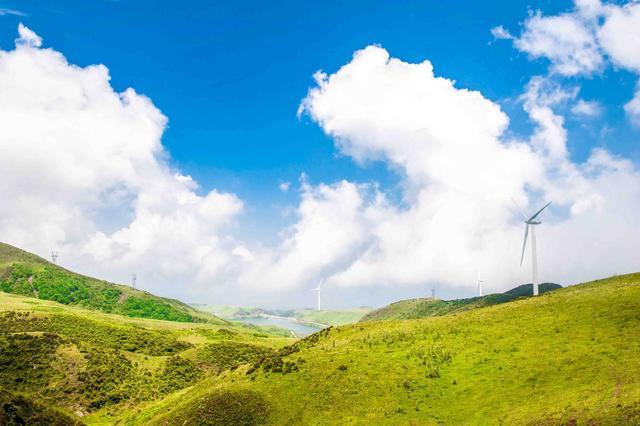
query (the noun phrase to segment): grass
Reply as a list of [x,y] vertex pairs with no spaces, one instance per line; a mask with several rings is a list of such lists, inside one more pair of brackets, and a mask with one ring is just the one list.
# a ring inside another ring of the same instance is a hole
[[[75,420],[89,423],[107,421],[119,413],[128,411],[189,387],[205,378],[238,364],[251,361],[293,341],[278,332],[232,324],[186,323],[148,319],[142,319],[104,313],[68,305],[0,292],[0,396],[7,401],[8,412],[0,412],[0,424],[20,424],[22,420],[37,424],[41,416],[72,416]],[[227,348],[223,355],[210,349],[223,346]],[[55,407],[55,412],[41,407]],[[246,356],[249,351],[255,356]]]
[[423,319],[368,322],[324,330],[255,363],[205,379],[191,388],[148,405],[138,413],[124,413],[116,419],[131,424],[161,424],[195,416],[202,402],[215,395],[234,395],[249,391],[266,403],[268,424],[571,424],[640,424],[640,274],[632,274],[565,288],[541,296],[454,314]]
[[[151,424],[409,424],[640,424],[640,274],[630,274],[564,288],[535,297],[522,298],[526,288],[503,295],[428,305],[410,311],[426,318],[370,321],[325,329],[299,341],[284,336],[282,331],[232,323],[181,322],[131,317],[89,308],[80,304],[68,304],[0,292],[0,424]],[[393,314],[402,317],[408,311],[399,309]]]
[[[525,297],[531,297],[532,291],[532,284],[525,284],[503,293],[497,293],[473,298],[449,300],[444,300],[429,298],[423,298],[402,300],[369,312],[362,316],[360,322],[399,319],[414,319],[445,315],[462,312],[468,310],[510,302]],[[539,286],[539,293],[541,294],[561,288],[560,284],[544,283]]]
[[4,243],[0,243],[0,291],[47,300],[55,301],[67,305],[73,305],[91,309],[134,317],[158,319],[183,322],[198,322],[223,323],[225,322],[210,314],[196,310],[188,305],[173,299],[162,298],[145,292],[74,273],[51,263],[39,257]]

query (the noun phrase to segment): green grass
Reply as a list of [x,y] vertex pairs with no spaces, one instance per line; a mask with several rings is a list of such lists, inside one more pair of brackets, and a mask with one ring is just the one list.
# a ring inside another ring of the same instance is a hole
[[39,257],[6,244],[0,243],[0,291],[46,300],[54,301],[67,305],[71,305],[134,317],[159,319],[172,321],[223,323],[225,322],[210,314],[196,310],[188,305],[176,300],[159,297],[146,292],[135,290],[127,286],[119,285],[77,274],[52,264]]
[[203,403],[224,394],[227,398],[248,393],[265,404],[263,420],[271,424],[512,424],[640,424],[640,274],[632,274],[565,288],[539,296],[454,314],[421,319],[368,322],[324,330],[254,363],[207,378],[190,388],[148,405],[139,412],[123,413],[116,419],[131,424],[165,424],[198,417]]
[[186,323],[129,317],[0,292],[0,424],[21,422],[70,424],[72,420],[89,424],[163,425],[168,424],[390,424],[640,424],[640,274],[630,274],[564,288],[533,298],[520,298],[511,302],[453,310],[450,314],[417,319],[372,321],[328,328],[299,341],[260,328],[233,324]]
[[[12,422],[19,424],[21,420],[29,420],[28,424],[38,424],[39,419],[60,414],[62,420],[69,415],[81,422],[108,421],[116,415],[160,399],[166,395],[180,391],[212,375],[246,362],[250,362],[294,340],[258,327],[248,327],[232,324],[187,323],[135,318],[98,312],[78,307],[0,292],[0,397],[5,400],[9,411],[3,413],[0,405],[0,425]],[[211,351],[221,345],[241,350]],[[55,412],[42,407],[56,408]]]
[[[461,312],[482,307],[490,306],[513,301],[520,298],[531,297],[532,291],[532,284],[525,284],[503,293],[498,293],[477,297],[464,299],[444,300],[429,298],[425,298],[402,300],[369,312],[362,316],[361,322],[400,319],[414,319],[445,315]],[[561,288],[560,284],[544,283],[539,286],[539,293],[541,294]]]

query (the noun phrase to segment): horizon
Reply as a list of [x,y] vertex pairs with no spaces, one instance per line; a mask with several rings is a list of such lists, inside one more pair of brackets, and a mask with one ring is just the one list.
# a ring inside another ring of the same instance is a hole
[[0,240],[49,260],[51,251],[58,252],[57,264],[79,273],[126,284],[135,273],[137,289],[193,303],[276,308],[313,308],[313,288],[323,278],[322,303],[328,309],[385,305],[398,300],[430,296],[433,285],[440,299],[475,297],[478,276],[483,280],[484,294],[497,293],[531,282],[531,248],[528,244],[520,267],[524,225],[514,201],[530,216],[550,201],[536,230],[539,281],[567,285],[638,271],[636,250],[640,243],[640,155],[640,54],[628,45],[628,29],[640,23],[640,4],[633,2],[570,2],[518,1],[503,5],[470,5],[466,14],[455,14],[456,5],[407,1],[403,6],[361,2],[312,8],[292,1],[267,7],[258,2],[222,2],[207,6],[116,2],[63,2],[54,9],[45,1],[0,2],[0,176],[0,191],[5,201],[0,208]]

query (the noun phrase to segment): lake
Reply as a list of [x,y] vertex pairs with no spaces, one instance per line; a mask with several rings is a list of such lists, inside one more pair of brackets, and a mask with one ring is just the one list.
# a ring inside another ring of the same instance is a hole
[[322,328],[298,322],[282,317],[253,317],[249,318],[244,318],[239,321],[260,326],[275,326],[287,329],[293,331],[297,337],[305,337],[318,331]]

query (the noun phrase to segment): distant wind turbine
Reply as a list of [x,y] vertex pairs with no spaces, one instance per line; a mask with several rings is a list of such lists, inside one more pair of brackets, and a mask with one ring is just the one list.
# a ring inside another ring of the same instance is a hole
[[477,281],[477,289],[479,297],[482,297],[483,295],[483,289],[482,284],[484,281],[480,279],[479,275]]
[[532,275],[533,295],[536,296],[539,294],[538,287],[538,275],[537,262],[536,245],[535,226],[543,223],[535,220],[542,211],[552,203],[549,202],[532,216],[528,220],[521,210],[520,211],[524,219],[525,227],[525,232],[520,264],[522,267],[529,229],[531,229],[531,240],[532,262]]
[[317,310],[320,311],[321,309],[321,287],[323,283],[324,280],[321,280],[316,288],[310,290],[312,291],[316,291],[317,293]]

